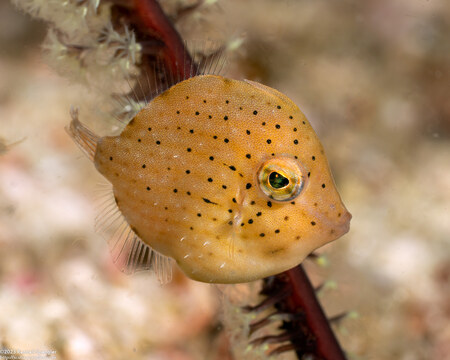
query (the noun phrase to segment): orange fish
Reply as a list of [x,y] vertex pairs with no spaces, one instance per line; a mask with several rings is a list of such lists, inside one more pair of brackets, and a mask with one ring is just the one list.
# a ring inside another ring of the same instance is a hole
[[76,142],[93,161],[98,171],[112,184],[115,202],[124,220],[115,235],[112,252],[115,261],[128,271],[144,268],[154,268],[164,282],[168,279],[170,259],[174,259],[187,276],[198,281],[213,283],[234,283],[247,282],[279,273],[299,264],[315,249],[340,237],[348,231],[351,216],[344,206],[336,189],[323,148],[312,127],[298,107],[286,96],[276,90],[252,81],[238,81],[214,75],[199,75],[180,82],[153,99],[135,116],[118,136],[99,137],[82,125],[74,112],[69,132]]

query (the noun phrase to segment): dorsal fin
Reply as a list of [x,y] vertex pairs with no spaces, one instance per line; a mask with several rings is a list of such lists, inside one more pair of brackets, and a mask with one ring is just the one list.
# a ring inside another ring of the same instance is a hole
[[127,274],[132,274],[138,271],[150,270],[154,272],[161,284],[170,282],[172,275],[172,259],[157,252],[139,238],[131,228],[119,210],[115,201],[111,187],[110,186],[103,198],[106,198],[101,205],[102,209],[96,219],[96,230],[106,238],[109,246],[113,262],[117,266],[119,270]]

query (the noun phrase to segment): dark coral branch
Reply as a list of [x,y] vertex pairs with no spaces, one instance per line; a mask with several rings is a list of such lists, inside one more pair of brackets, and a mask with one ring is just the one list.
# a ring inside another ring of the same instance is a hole
[[[346,358],[344,353],[330,326],[330,324],[316,296],[316,293],[302,265],[296,267],[281,274],[276,277],[277,281],[284,283],[288,282],[292,290],[291,295],[283,301],[283,304],[278,304],[278,307],[283,307],[282,311],[294,313],[302,312],[304,316],[303,324],[297,323],[298,327],[307,326],[303,331],[303,338],[309,338],[314,355],[322,359],[331,360],[345,360]],[[285,327],[290,327],[288,323],[284,323]],[[295,338],[291,340],[295,345]]]
[[119,29],[125,25],[134,32],[137,41],[142,47],[140,61],[138,65],[141,75],[137,85],[129,95],[139,101],[153,97],[178,82],[188,78],[197,73],[198,66],[193,60],[185,46],[184,42],[172,23],[163,11],[156,0],[109,0],[112,4],[111,17],[114,28]]
[[192,75],[195,66],[188,52],[185,47],[181,37],[165,14],[156,0],[134,0],[135,8],[136,13],[140,21],[151,35],[160,39],[164,43],[163,54],[163,58],[166,66],[175,79],[185,79]]

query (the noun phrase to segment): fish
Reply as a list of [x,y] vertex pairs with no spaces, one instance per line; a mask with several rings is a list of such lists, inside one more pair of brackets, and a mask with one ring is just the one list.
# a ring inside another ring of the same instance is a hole
[[78,113],[74,110],[68,132],[93,163],[98,171],[111,183],[114,202],[121,225],[116,233],[112,250],[114,260],[129,272],[152,268],[163,281],[169,280],[173,260],[189,278],[206,283],[239,283],[248,282],[280,273],[298,265],[314,250],[340,237],[349,231],[351,215],[344,205],[336,188],[323,147],[308,120],[295,103],[280,91],[253,81],[231,79],[217,75],[197,75],[177,83],[148,102],[117,136],[98,136],[79,121]]

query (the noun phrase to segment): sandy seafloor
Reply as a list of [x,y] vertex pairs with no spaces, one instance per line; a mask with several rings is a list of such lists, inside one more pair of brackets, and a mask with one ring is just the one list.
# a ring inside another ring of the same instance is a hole
[[[327,255],[329,265],[324,268],[310,263],[306,264],[315,283],[326,281],[329,286],[319,296],[330,316],[348,310],[353,315],[338,324],[336,331],[350,359],[397,360],[450,359],[450,40],[450,4],[447,0],[290,1],[224,0],[184,18],[178,25],[186,37],[244,37],[244,44],[229,57],[228,74],[233,77],[254,79],[289,94],[308,117],[323,142],[343,199],[353,216],[350,233],[320,251]],[[71,104],[80,104],[83,89],[58,76],[42,59],[39,45],[45,33],[42,23],[32,22],[4,1],[0,3],[0,241],[0,339],[3,349],[56,351],[56,359],[241,359],[260,358],[255,349],[243,354],[247,340],[243,335],[230,345],[227,328],[240,329],[238,310],[222,303],[222,291],[213,286],[192,281],[176,271],[173,283],[162,287],[146,272],[129,278],[117,271],[111,262],[105,241],[94,230],[96,184],[105,182],[65,133]],[[231,287],[242,299],[259,286],[253,283],[251,292],[247,286]],[[233,358],[227,351],[232,346],[236,350]]]

